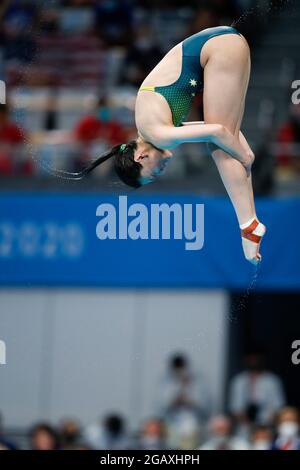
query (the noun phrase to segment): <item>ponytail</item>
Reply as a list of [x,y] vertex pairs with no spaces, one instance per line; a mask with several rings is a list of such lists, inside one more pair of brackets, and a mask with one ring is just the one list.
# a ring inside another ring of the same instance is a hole
[[120,149],[120,145],[117,145],[109,151],[98,158],[81,171],[79,172],[69,172],[67,171],[54,169],[47,167],[47,170],[56,176],[63,179],[72,180],[80,180],[82,179],[98,166],[114,156],[118,153]]
[[81,171],[79,172],[69,172],[62,170],[58,170],[47,167],[47,170],[54,175],[60,178],[70,180],[81,180],[97,167],[114,156],[114,167],[117,174],[124,183],[132,187],[137,188],[141,186],[140,180],[142,165],[134,160],[134,155],[138,145],[134,139],[127,144],[116,145],[109,151],[98,158]]

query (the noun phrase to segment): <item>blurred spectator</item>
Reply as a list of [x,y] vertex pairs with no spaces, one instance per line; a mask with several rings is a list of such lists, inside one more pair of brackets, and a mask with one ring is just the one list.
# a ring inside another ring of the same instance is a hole
[[187,357],[183,354],[174,354],[169,361],[168,369],[164,377],[162,377],[158,391],[159,408],[161,416],[165,418],[167,426],[167,437],[170,448],[193,448],[198,442],[202,424],[208,416],[210,411],[211,405],[208,388],[200,374],[193,371]]
[[149,25],[144,24],[140,25],[135,33],[135,37],[133,43],[128,47],[123,68],[123,73],[120,79],[121,83],[126,82],[132,86],[139,87],[145,78],[162,58],[163,53],[156,41],[156,39]]
[[30,434],[31,446],[31,450],[58,450],[60,447],[58,434],[53,427],[46,423],[42,423],[35,425]]
[[210,437],[208,441],[203,444],[200,448],[200,450],[249,450],[249,444],[244,440],[238,437],[233,436],[231,430],[231,423],[229,418],[225,416],[217,416],[212,418],[209,424],[209,431]]
[[155,418],[148,418],[144,423],[140,432],[138,443],[138,448],[144,450],[160,450],[164,449],[164,424],[162,420]]
[[1,414],[0,415],[0,450],[16,450],[17,448],[16,444],[13,442],[8,438],[5,435],[3,424],[3,418]]
[[280,168],[296,172],[300,172],[300,104],[296,105],[291,105],[290,110],[290,114],[289,118],[287,122],[283,124],[279,130],[277,137],[277,142],[279,146],[279,152],[277,156],[277,162]]
[[19,174],[27,175],[32,174],[33,166],[31,159],[24,155],[24,145],[26,141],[24,131],[11,120],[9,116],[9,108],[7,104],[0,104],[0,174],[4,175]]
[[168,369],[160,384],[160,407],[162,414],[170,412],[181,407],[186,407],[194,409],[197,413],[199,417],[205,419],[209,414],[211,406],[208,389],[200,374],[193,371],[188,358],[182,353],[172,355],[169,361]]
[[64,450],[71,449],[77,448],[80,445],[81,433],[80,427],[77,421],[73,419],[66,419],[61,423],[60,429],[61,445]]
[[297,409],[292,407],[286,407],[281,410],[278,415],[277,424],[277,437],[274,442],[272,449],[275,450],[300,450],[299,422],[299,413]]
[[91,448],[99,450],[125,450],[130,448],[130,441],[127,433],[126,426],[124,419],[121,415],[117,414],[111,414],[106,417],[100,425],[98,423],[87,427],[84,433],[84,438],[87,443]]
[[[74,163],[76,171],[85,166],[92,158],[96,158],[94,154],[103,153],[107,148],[123,142],[127,140],[127,135],[124,129],[114,118],[112,114],[112,110],[106,97],[102,97],[98,101],[96,106],[94,112],[82,118],[76,126],[74,132],[75,138],[79,145],[78,158],[75,158]],[[106,171],[110,166],[111,162],[107,162],[109,163],[98,169],[98,173]]]
[[270,450],[272,446],[272,432],[270,428],[266,426],[260,425],[257,426],[253,428],[251,435],[251,449],[254,450]]
[[85,144],[101,138],[109,145],[114,145],[118,143],[122,143],[126,137],[125,132],[121,125],[113,118],[112,110],[106,97],[101,97],[97,103],[94,113],[84,117],[80,120],[75,129],[75,135],[78,141]]
[[179,406],[176,406],[168,410],[165,416],[166,428],[166,436],[167,448],[183,450],[194,449],[198,444],[200,439],[203,421],[199,419],[199,416],[196,409],[187,405],[183,405]]
[[265,361],[265,355],[263,351],[257,349],[250,352],[245,355],[245,370],[236,375],[231,381],[230,385],[229,400],[229,409],[239,425],[241,426],[241,431],[247,432],[249,424],[270,424],[278,410],[284,405],[285,401],[281,379],[274,374],[266,370]]

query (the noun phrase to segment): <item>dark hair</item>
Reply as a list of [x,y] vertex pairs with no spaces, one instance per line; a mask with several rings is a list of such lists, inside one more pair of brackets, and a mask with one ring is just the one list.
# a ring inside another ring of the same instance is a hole
[[188,361],[187,357],[183,354],[179,353],[177,353],[170,358],[170,365],[172,369],[176,370],[184,368],[188,365]]
[[135,188],[138,188],[142,186],[139,180],[141,175],[142,165],[134,160],[134,153],[137,148],[137,142],[133,140],[126,144],[116,145],[109,151],[94,161],[80,172],[69,172],[61,170],[57,170],[47,167],[47,170],[54,174],[54,175],[65,179],[80,180],[88,174],[95,168],[114,156],[114,167],[116,172],[119,177],[125,184]]
[[53,449],[59,449],[60,445],[59,436],[57,432],[52,426],[47,423],[38,423],[32,428],[30,432],[30,436],[32,443],[37,434],[41,432],[48,434],[48,436],[52,439],[53,445]]
[[132,187],[137,188],[141,187],[141,184],[139,180],[141,176],[142,165],[134,160],[134,153],[137,148],[137,144],[135,140],[133,140],[126,145],[125,149],[120,151],[115,155],[115,159],[114,164],[115,170],[120,179],[126,184]]
[[105,428],[110,435],[115,436],[121,435],[124,432],[125,424],[124,420],[122,416],[118,414],[111,414],[105,417],[104,424]]

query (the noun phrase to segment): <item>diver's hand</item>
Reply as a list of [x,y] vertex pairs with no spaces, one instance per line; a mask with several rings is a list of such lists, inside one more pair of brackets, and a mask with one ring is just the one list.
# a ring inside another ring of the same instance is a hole
[[226,127],[222,125],[217,125],[216,131],[212,137],[212,141],[215,145],[223,150],[241,163],[244,167],[248,175],[250,174],[252,165],[254,160],[254,155],[251,149],[245,149],[241,144],[239,138],[230,133]]

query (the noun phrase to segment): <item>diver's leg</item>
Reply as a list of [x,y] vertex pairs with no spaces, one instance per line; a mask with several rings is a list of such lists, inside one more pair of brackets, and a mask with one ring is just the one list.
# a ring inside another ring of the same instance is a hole
[[[215,123],[222,124],[245,145],[244,141],[240,137],[240,126],[244,110],[244,106],[250,73],[250,57],[248,45],[243,38],[233,35],[227,35],[211,39],[206,45],[212,44],[210,53],[204,69],[204,118],[206,123]],[[252,224],[256,217],[251,179],[251,175],[248,175],[241,163],[234,159],[224,151],[208,145],[223,182],[235,209],[239,224],[242,229],[248,228]],[[253,242],[249,245],[247,238],[247,247],[243,246],[246,258],[255,262],[261,258],[258,252],[259,244]],[[265,227],[261,224],[255,228],[258,237],[264,234]]]
[[[208,47],[214,41],[214,46],[204,69],[204,117],[205,123],[214,123],[223,124],[233,134],[238,138],[245,97],[250,73],[250,63],[249,52],[239,36],[233,35],[227,35],[211,39],[204,47]],[[255,216],[255,211],[253,210],[245,168],[236,160],[222,150],[209,146],[223,182],[233,204],[240,226]]]
[[[256,214],[252,181],[252,174],[250,173],[247,177],[248,185],[252,208],[255,213],[255,218],[250,224],[246,224],[241,227],[242,231],[242,243],[244,252],[246,257],[251,260],[255,257],[259,260],[261,260],[261,256],[259,253],[260,245],[262,237],[266,232],[266,228],[263,224],[259,223]],[[252,151],[246,139],[240,130],[239,137],[241,144],[247,152],[252,152]]]
[[[249,191],[250,197],[251,206],[256,217],[256,212],[254,198],[254,194],[252,180],[252,176],[251,171],[250,173],[247,177]],[[239,133],[239,137],[241,144],[245,149],[248,153],[253,153],[245,137],[241,131]]]

